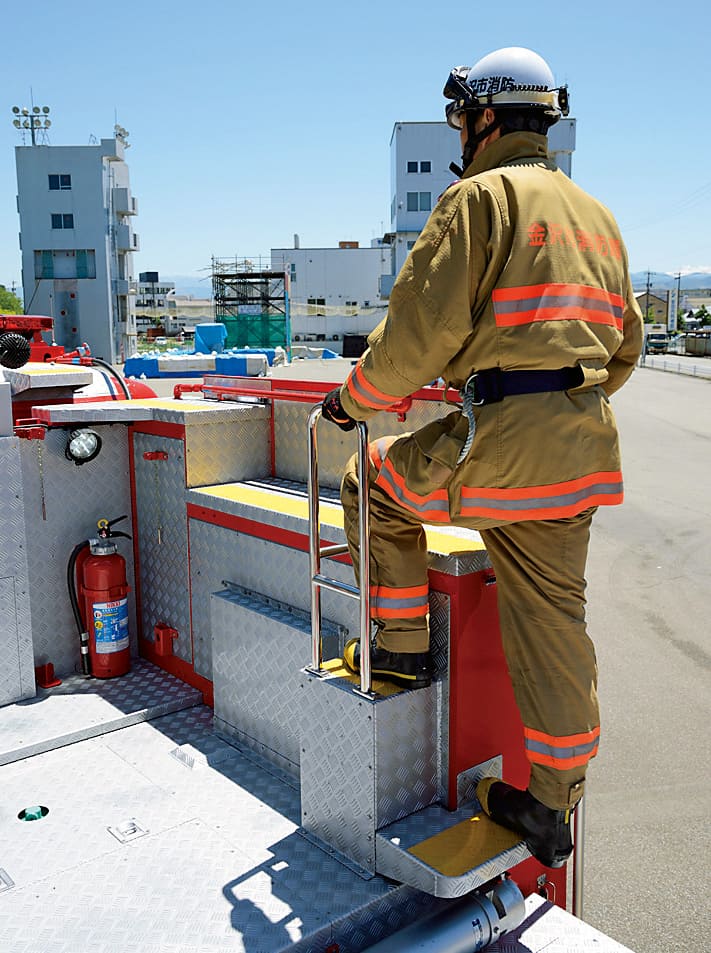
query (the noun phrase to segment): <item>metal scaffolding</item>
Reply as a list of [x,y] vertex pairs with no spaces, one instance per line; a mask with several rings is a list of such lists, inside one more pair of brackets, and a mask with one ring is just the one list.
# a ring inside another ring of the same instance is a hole
[[243,259],[219,259],[212,257],[212,278],[216,320],[225,324],[227,331],[226,347],[255,347],[272,348],[278,346],[289,348],[291,335],[289,308],[288,279],[286,273],[261,267],[261,262],[255,267],[254,261]]

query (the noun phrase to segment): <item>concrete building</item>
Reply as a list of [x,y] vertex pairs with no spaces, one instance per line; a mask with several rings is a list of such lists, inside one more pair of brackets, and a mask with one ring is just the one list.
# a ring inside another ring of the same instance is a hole
[[50,315],[54,320],[56,341],[70,350],[86,341],[95,356],[117,363],[135,351],[136,341],[132,253],[139,250],[139,241],[131,222],[138,209],[130,188],[128,167],[125,161],[125,132],[118,127],[114,139],[102,139],[99,144],[82,146],[25,145],[16,147],[16,161],[25,312]]
[[654,323],[660,323],[667,324],[668,314],[668,292],[664,292],[657,294],[644,292],[636,292],[635,296],[645,320]]
[[294,248],[275,248],[271,250],[271,270],[286,272],[289,280],[290,320],[293,341],[316,341],[341,342],[344,335],[361,335],[369,333],[384,314],[386,305],[380,294],[381,277],[391,271],[391,249],[376,239],[370,247],[360,247],[358,242],[342,241],[337,248],[300,248],[297,235]]
[[138,281],[135,285],[135,304],[137,313],[140,309],[160,309],[165,308],[168,294],[175,291],[175,283],[160,279],[158,272],[140,272]]

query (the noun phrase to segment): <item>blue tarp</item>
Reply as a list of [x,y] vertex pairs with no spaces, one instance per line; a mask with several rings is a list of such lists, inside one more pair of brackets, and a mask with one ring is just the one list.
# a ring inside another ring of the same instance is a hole
[[220,323],[204,323],[196,326],[195,330],[194,347],[195,353],[209,354],[213,352],[222,353],[224,349],[224,342],[227,336],[227,330],[224,324]]

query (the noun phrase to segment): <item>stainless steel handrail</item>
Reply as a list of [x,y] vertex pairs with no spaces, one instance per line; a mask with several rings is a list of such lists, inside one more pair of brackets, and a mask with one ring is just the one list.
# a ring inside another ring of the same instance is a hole
[[574,813],[574,846],[573,869],[573,912],[576,917],[583,920],[584,872],[585,810],[585,796],[579,802]]
[[321,588],[326,588],[360,600],[360,691],[366,694],[371,693],[370,630],[370,579],[368,461],[368,428],[365,422],[356,422],[359,440],[358,449],[358,484],[360,588],[323,575],[321,571],[321,558],[348,552],[348,545],[338,544],[321,547],[317,430],[317,425],[321,415],[321,404],[312,409],[308,417],[309,449],[308,496],[309,514],[309,541],[311,596],[312,671],[321,672]]

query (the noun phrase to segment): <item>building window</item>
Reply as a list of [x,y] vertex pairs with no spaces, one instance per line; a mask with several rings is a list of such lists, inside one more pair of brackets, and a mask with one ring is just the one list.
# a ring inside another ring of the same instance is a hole
[[83,278],[96,279],[95,249],[67,249],[65,250],[34,250],[34,263],[35,279],[64,279]]
[[420,162],[420,173],[431,173],[431,161],[426,160]]
[[407,242],[407,247],[408,251],[412,250],[415,244],[415,240],[410,240],[408,241]]
[[431,211],[431,192],[407,192],[407,211]]
[[73,214],[69,213],[51,213],[51,225],[52,229],[74,229],[74,221]]
[[49,174],[48,178],[49,180],[49,190],[71,190],[71,175],[67,174]]
[[314,316],[325,316],[325,298],[307,298],[307,315]]
[[407,173],[418,173],[418,161],[407,161]]

